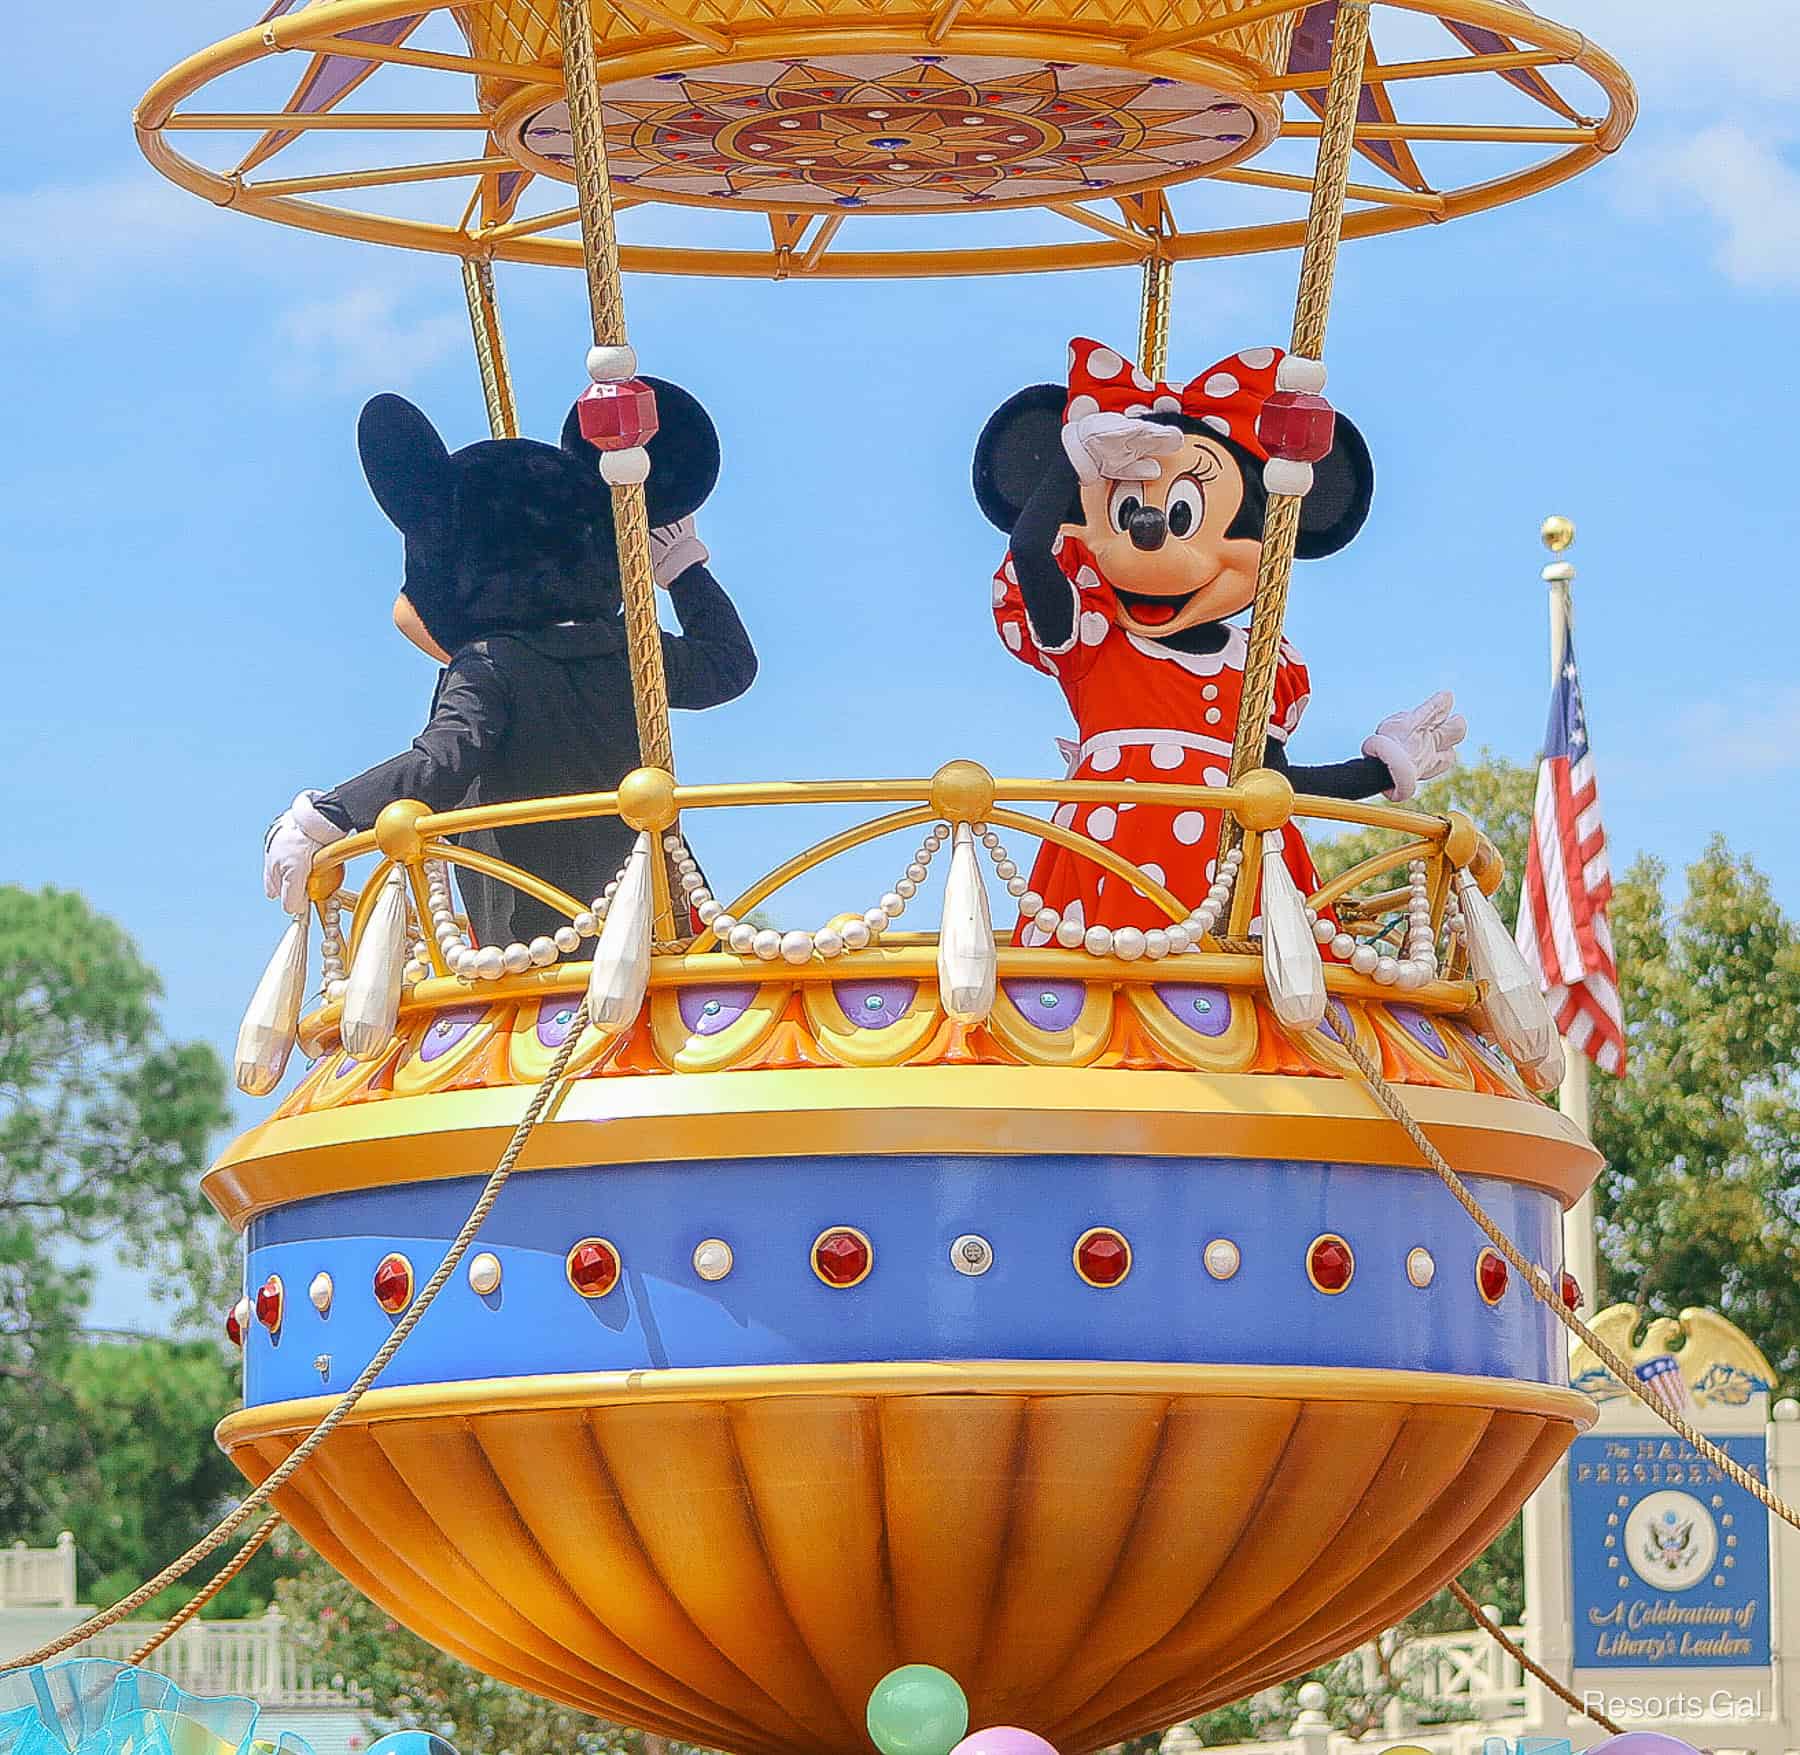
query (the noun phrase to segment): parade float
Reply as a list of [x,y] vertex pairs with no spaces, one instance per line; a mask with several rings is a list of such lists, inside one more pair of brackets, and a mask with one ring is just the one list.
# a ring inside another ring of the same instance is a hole
[[[1504,0],[1411,0],[1375,8],[1343,0],[357,0],[288,1],[158,80],[136,118],[151,163],[207,200],[276,222],[460,259],[494,437],[519,430],[493,287],[495,262],[568,265],[587,275],[596,325],[586,437],[606,453],[636,697],[639,766],[616,784],[440,811],[403,799],[330,848],[246,1018],[237,1064],[245,1090],[274,1093],[297,1045],[311,1068],[209,1173],[207,1194],[245,1238],[244,1400],[219,1442],[308,1542],[402,1623],[492,1675],[614,1720],[735,1752],[862,1749],[869,1691],[896,1666],[935,1665],[962,1683],[976,1722],[1026,1726],[1071,1755],[1188,1717],[1329,1660],[1412,1611],[1488,1545],[1594,1414],[1568,1381],[1560,1218],[1599,1169],[1588,1139],[1535,1096],[1558,1076],[1556,1032],[1492,905],[1501,862],[1474,822],[1301,792],[1265,765],[1263,736],[1306,477],[1272,474],[1239,725],[1205,782],[994,777],[971,751],[928,776],[712,784],[675,767],[638,469],[657,417],[626,343],[620,271],[789,279],[800,325],[808,279],[1139,267],[1141,366],[1164,377],[1176,264],[1304,245],[1285,406],[1314,411],[1337,242],[1448,221],[1551,187],[1620,145],[1634,112],[1621,70],[1583,36]],[[1164,920],[1148,929],[1058,919],[1036,946],[995,925],[989,890],[1027,898],[1033,842],[1090,863]],[[685,836],[713,812],[835,808],[843,827],[758,874],[702,873]],[[613,884],[578,896],[482,847],[484,834],[611,818],[629,850]],[[1221,853],[1199,884],[1145,869],[1090,830],[1131,807],[1210,815]],[[782,916],[786,886],[879,839],[895,846],[895,884],[812,923]],[[465,878],[514,888],[564,923],[529,940],[477,943],[457,896]],[[1306,893],[1290,880],[1283,838],[1346,826],[1382,832],[1386,850]],[[622,242],[615,215],[688,209],[690,242]],[[1424,1150],[1453,1166],[1493,1231],[1450,1195]],[[1311,471],[1301,417],[1266,452]]]

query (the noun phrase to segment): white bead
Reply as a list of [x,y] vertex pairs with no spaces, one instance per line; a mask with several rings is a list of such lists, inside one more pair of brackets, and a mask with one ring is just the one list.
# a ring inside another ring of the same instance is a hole
[[501,947],[489,945],[477,951],[474,958],[474,970],[477,978],[485,980],[498,979],[504,972],[504,956]]
[[735,917],[721,910],[709,924],[713,932],[721,943],[726,942],[739,923]]
[[1331,942],[1336,936],[1336,926],[1328,919],[1316,919],[1313,928],[1313,936],[1318,943],[1323,944]]
[[617,892],[621,880],[616,877],[606,885],[601,898],[600,902],[609,902]]
[[774,960],[782,954],[782,935],[774,929],[764,929],[755,932],[751,944],[751,949],[758,958],[765,960]]
[[651,460],[648,451],[639,445],[620,450],[601,452],[600,474],[609,485],[636,485],[646,481],[650,472]]
[[637,369],[637,358],[634,349],[628,345],[597,345],[587,350],[586,367],[591,380],[598,383],[623,381],[635,376]]
[[850,950],[858,950],[867,946],[870,941],[871,934],[866,922],[859,918],[846,923],[842,930],[841,936],[844,947]]
[[1285,354],[1276,369],[1276,386],[1280,389],[1315,395],[1322,393],[1327,380],[1326,366],[1321,361],[1297,354]]
[[899,916],[904,910],[905,903],[903,896],[896,891],[890,891],[882,897],[879,906],[882,912],[891,919]]
[[890,918],[884,908],[878,907],[864,912],[863,921],[872,936],[877,936],[890,924]]
[[840,955],[845,948],[846,940],[838,931],[830,928],[822,928],[811,935],[814,947],[821,957],[831,958]]
[[527,945],[514,942],[508,944],[501,953],[502,968],[509,974],[517,974],[525,972],[531,965],[531,954]]
[[1154,927],[1145,933],[1144,956],[1150,960],[1160,960],[1168,954],[1171,947],[1168,930]]
[[402,981],[404,985],[413,985],[427,978],[431,973],[429,964],[412,959],[403,966]]
[[453,923],[445,922],[437,927],[435,934],[436,942],[441,946],[458,941],[461,937],[460,928]]
[[691,896],[705,887],[704,880],[698,872],[691,872],[681,875],[680,886],[685,893]]
[[1372,974],[1379,961],[1379,953],[1369,944],[1359,944],[1351,956],[1351,964],[1354,970],[1365,975]]
[[1085,928],[1079,923],[1061,919],[1053,932],[1058,943],[1066,948],[1073,949],[1082,946],[1085,936]]
[[342,979],[331,981],[326,991],[326,997],[332,1001],[341,1001],[347,988],[347,982]]
[[685,851],[684,844],[679,834],[670,831],[663,838],[662,844],[665,851],[672,854]]
[[451,961],[452,972],[460,979],[471,981],[477,978],[476,972],[477,954],[472,947],[463,947]]
[[1351,958],[1356,947],[1356,941],[1352,935],[1340,931],[1332,939],[1330,948],[1337,959],[1346,961]]
[[1397,984],[1401,989],[1412,990],[1425,984],[1430,978],[1430,970],[1414,959],[1402,959],[1399,965]]
[[1010,880],[1016,877],[1018,870],[1017,866],[1013,861],[1005,859],[996,860],[995,869],[996,875],[1003,880]]
[[1046,906],[1034,912],[1033,923],[1036,928],[1047,935],[1055,935],[1061,923],[1061,917],[1059,912]]
[[1007,878],[1006,885],[1009,894],[1016,898],[1021,898],[1028,894],[1028,880],[1024,877],[1016,874],[1016,867],[1015,874]]
[[533,966],[542,967],[550,965],[557,960],[557,946],[549,936],[539,936],[530,941],[528,948],[529,961]]
[[1123,960],[1136,960],[1145,954],[1145,935],[1142,930],[1132,927],[1117,929],[1112,936],[1112,951]]
[[1187,950],[1192,941],[1192,935],[1189,928],[1183,924],[1175,924],[1163,930],[1169,950],[1175,954]]
[[685,872],[697,869],[697,862],[685,848],[681,848],[672,855],[672,862],[678,870]]
[[990,825],[985,822],[977,822],[971,825],[972,833],[978,838],[983,838],[990,833]]
[[566,954],[574,952],[579,947],[580,937],[578,930],[572,924],[558,927],[553,936],[556,949],[560,952]]
[[1263,466],[1263,482],[1268,493],[1275,495],[1303,496],[1310,492],[1313,482],[1313,466],[1308,462],[1272,457]]
[[722,905],[710,898],[697,904],[696,912],[703,926],[711,926],[723,911]]
[[927,867],[922,863],[916,861],[907,866],[905,874],[907,879],[911,880],[915,885],[924,881],[927,876]]
[[1399,968],[1399,961],[1391,956],[1380,956],[1373,972],[1373,978],[1377,984],[1386,986],[1395,984],[1398,980]]
[[1088,929],[1083,940],[1085,949],[1091,954],[1097,956],[1105,956],[1111,954],[1113,947],[1113,932],[1100,924]]
[[780,936],[779,945],[781,957],[788,962],[798,964],[809,961],[814,951],[814,936],[808,931],[792,930]]
[[594,936],[599,924],[594,911],[588,910],[577,914],[572,920],[572,927],[579,939]]
[[729,950],[740,955],[751,953],[758,929],[746,923],[739,923],[732,928],[728,937]]
[[895,884],[895,892],[902,898],[909,899],[917,893],[917,883],[910,878],[902,878]]
[[1036,915],[1045,905],[1042,897],[1035,891],[1027,889],[1019,895],[1021,914]]
[[1229,887],[1221,883],[1215,883],[1208,891],[1206,902],[1220,907],[1229,900],[1230,892]]
[[1304,916],[1310,926],[1318,920],[1318,914],[1316,910],[1310,906],[1306,906],[1303,910]]
[[1234,847],[1226,855],[1223,864],[1228,870],[1235,872],[1243,863],[1243,852],[1241,847]]

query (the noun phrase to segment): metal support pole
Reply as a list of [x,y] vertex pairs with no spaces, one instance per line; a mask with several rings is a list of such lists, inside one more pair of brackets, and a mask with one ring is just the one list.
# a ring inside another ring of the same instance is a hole
[[463,283],[492,438],[499,439],[517,438],[519,431],[516,404],[505,349],[491,261],[487,258],[463,258],[461,263]]
[[1172,262],[1158,250],[1144,261],[1138,357],[1141,368],[1151,379],[1160,381],[1166,375],[1172,276]]
[[[558,0],[565,89],[571,132],[583,251],[595,346],[627,346],[622,283],[589,0]],[[673,774],[672,737],[643,484],[617,484],[611,491],[641,763]],[[656,889],[656,939],[666,941],[674,936],[668,864],[660,857],[651,866]]]
[[[1321,131],[1289,352],[1316,360],[1322,357],[1369,33],[1369,0],[1341,0],[1336,12],[1327,103]],[[1232,783],[1262,765],[1301,506],[1299,495],[1271,494],[1268,500],[1239,715],[1230,769]],[[1229,817],[1223,826],[1228,842],[1237,839],[1237,825]]]

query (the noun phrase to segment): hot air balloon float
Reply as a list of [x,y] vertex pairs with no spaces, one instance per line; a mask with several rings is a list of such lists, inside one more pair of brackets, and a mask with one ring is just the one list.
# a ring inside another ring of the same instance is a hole
[[[1559,1221],[1599,1169],[1589,1141],[1543,1102],[1561,1050],[1491,901],[1503,871],[1479,825],[1390,803],[1456,735],[1442,706],[1385,721],[1346,779],[1284,761],[1305,678],[1279,637],[1290,561],[1330,551],[1365,511],[1369,445],[1323,398],[1323,317],[1337,241],[1442,224],[1556,185],[1619,146],[1635,114],[1630,82],[1598,46],[1507,0],[1275,0],[289,0],[158,80],[136,118],[152,164],[208,200],[284,224],[460,258],[495,442],[520,445],[491,265],[569,265],[588,277],[596,346],[565,444],[531,450],[545,482],[579,463],[620,593],[637,740],[613,773],[573,773],[548,796],[395,797],[321,830],[298,869],[303,908],[247,1013],[237,1064],[246,1090],[274,1094],[296,1044],[312,1066],[208,1174],[210,1199],[245,1234],[244,1401],[218,1438],[255,1482],[287,1458],[419,1298],[548,1072],[563,1074],[473,1245],[375,1384],[274,1503],[320,1553],[404,1624],[496,1677],[614,1720],[733,1751],[941,1748],[972,1724],[1076,1755],[1242,1696],[1339,1655],[1415,1608],[1482,1551],[1591,1418],[1546,1299],[1567,1295]],[[675,764],[668,705],[697,704],[688,626],[658,644],[653,580],[719,464],[685,390],[639,377],[622,322],[621,271],[789,279],[801,323],[807,281],[1122,267],[1143,272],[1135,347],[1078,343],[1067,384],[995,387],[975,488],[1013,547],[993,588],[1002,637],[1075,704],[1083,745],[1068,779],[996,778],[972,751],[928,776],[710,784]],[[1231,338],[1169,372],[1170,292],[1178,263],[1305,246],[1292,347],[1247,349],[1189,381]],[[492,442],[454,453],[391,405],[364,418],[371,483],[408,538],[407,587],[434,646],[425,489],[492,462]],[[1191,537],[1231,550],[1252,615],[1227,702],[1211,692],[1224,647],[1175,638],[1201,611],[1141,584]],[[759,875],[701,865],[711,813],[832,806],[844,826]],[[1172,752],[1091,723],[1108,654],[1143,657],[1194,704]],[[1522,1284],[1370,1096],[1373,1066],[1535,1267]],[[815,922],[781,916],[787,885],[879,840],[894,844],[894,885]],[[1382,832],[1386,850],[1328,882],[1313,871],[1302,836],[1346,825]],[[637,210],[686,209],[682,245],[631,242]],[[302,836],[348,787],[284,818]]]

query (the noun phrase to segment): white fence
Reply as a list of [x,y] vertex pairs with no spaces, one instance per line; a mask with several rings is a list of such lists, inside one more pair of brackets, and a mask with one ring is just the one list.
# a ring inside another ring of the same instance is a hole
[[29,1549],[21,1542],[0,1550],[0,1609],[72,1609],[76,1602],[76,1556],[73,1535],[64,1531],[53,1549]]
[[[273,1606],[264,1616],[248,1620],[195,1620],[183,1627],[149,1659],[150,1665],[185,1689],[196,1694],[246,1696],[271,1709],[317,1706],[341,1706],[353,1703],[353,1695],[333,1678],[319,1674],[299,1649],[283,1616]],[[121,1622],[79,1647],[77,1654],[123,1661],[156,1629],[158,1622]]]

